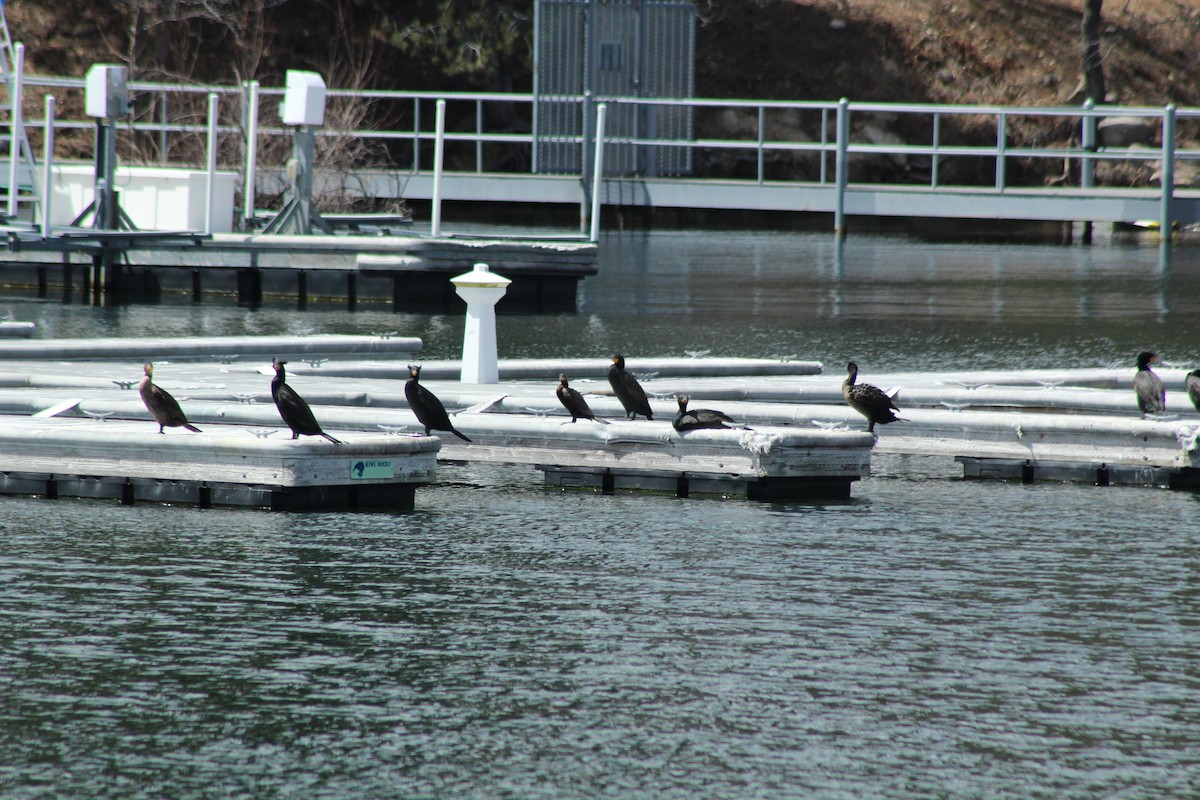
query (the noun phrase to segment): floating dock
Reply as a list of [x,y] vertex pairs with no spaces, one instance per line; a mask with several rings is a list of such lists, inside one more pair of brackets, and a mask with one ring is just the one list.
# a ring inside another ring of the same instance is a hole
[[[686,496],[716,494],[771,500],[847,497],[854,481],[869,477],[872,453],[934,456],[959,463],[966,479],[1063,480],[1200,489],[1200,416],[1185,399],[1182,369],[1159,369],[1168,389],[1169,414],[1142,420],[1133,399],[1131,369],[977,373],[914,373],[868,376],[865,380],[897,391],[903,420],[867,433],[865,420],[841,401],[841,375],[823,374],[820,362],[713,358],[643,358],[629,362],[650,396],[656,419],[627,421],[605,378],[607,359],[502,360],[498,385],[469,385],[457,381],[458,362],[423,361],[422,382],[440,397],[471,444],[443,432],[427,438],[403,396],[413,344],[398,338],[347,337],[344,352],[321,356],[321,336],[288,341],[246,340],[247,354],[236,359],[220,356],[221,342],[178,340],[171,359],[157,359],[156,382],[173,394],[205,435],[158,434],[135,389],[147,343],[126,341],[86,343],[43,342],[42,358],[35,358],[36,341],[0,343],[0,425],[66,423],[64,437],[130,424],[154,461],[160,448],[196,447],[230,437],[245,445],[295,447],[270,398],[270,356],[290,358],[289,383],[307,400],[326,429],[356,447],[380,442],[441,441],[437,456],[444,462],[524,465],[540,471],[547,486],[614,491],[641,489]],[[677,393],[730,414],[742,427],[678,433],[671,426]],[[331,503],[376,502],[376,491],[346,476],[347,464],[340,462],[318,473],[329,477]],[[553,393],[558,371],[567,372],[600,420],[571,422]],[[165,496],[166,489],[126,489],[164,473],[106,474],[106,495],[120,499]],[[173,496],[201,503],[200,487],[238,484],[217,474],[169,478],[192,482]],[[66,474],[45,465],[14,470],[22,477],[11,486],[35,489],[47,474]],[[246,485],[277,485],[271,507],[289,503],[289,483],[270,484],[247,476]],[[322,440],[300,441],[320,456],[346,457]],[[366,352],[380,346],[392,352]]]
[[[112,464],[84,462],[63,470],[51,456],[15,468],[9,491],[41,493],[47,475],[81,474],[102,476],[100,482],[55,477],[54,495],[104,496],[130,502],[146,497],[207,504],[234,502],[293,508],[310,498],[320,506],[374,504],[397,493],[354,477],[345,459],[381,458],[377,442],[440,441],[442,460],[528,465],[541,471],[549,486],[666,491],[680,496],[719,494],[767,500],[849,496],[851,483],[869,474],[873,437],[861,432],[758,428],[677,433],[667,421],[626,421],[612,399],[595,397],[616,420],[570,424],[552,410],[557,404],[550,376],[567,367],[577,374],[604,375],[604,360],[508,362],[500,372],[518,383],[492,387],[443,383],[455,365],[431,362],[426,369],[438,394],[451,409],[464,409],[454,421],[473,441],[469,445],[451,436],[426,437],[403,397],[406,359],[358,360],[294,359],[288,382],[305,397],[326,429],[356,448],[349,452],[314,439],[305,457],[334,459],[328,467],[300,466],[313,474],[305,483],[283,472],[274,459],[292,454],[294,445],[271,400],[269,354],[289,357],[294,351],[281,341],[246,341],[248,358],[235,361],[219,356],[229,343],[180,339],[170,358],[157,360],[156,382],[174,395],[203,434],[159,436],[135,389],[136,363],[101,362],[95,359],[155,352],[154,342],[126,341],[92,342],[42,342],[44,359],[80,358],[79,362],[27,361],[30,350],[13,347],[8,364],[0,353],[0,430],[34,421],[56,445],[52,456],[93,449],[92,435],[108,442],[115,425],[139,431],[133,451],[143,448],[149,466],[132,457],[114,458]],[[819,364],[758,359],[667,359],[642,359],[635,363],[655,374],[689,375],[699,371],[715,375],[811,375],[819,372]],[[176,448],[203,448],[229,440],[237,444],[202,474],[155,470],[154,460],[176,461]],[[233,476],[220,469],[241,448],[272,453],[266,471]],[[381,343],[403,354],[413,348],[399,338]],[[321,336],[297,340],[319,354]],[[366,350],[381,344],[366,337],[359,338]],[[384,484],[419,484],[421,480],[398,479]],[[603,379],[584,377],[580,387]]]
[[[574,310],[579,281],[597,273],[598,244],[575,237],[481,237],[447,236],[235,234],[153,231],[104,231],[56,228],[49,240],[27,227],[0,226],[9,251],[3,255],[7,285],[46,296],[92,300],[110,293],[133,299],[156,300],[171,293],[199,301],[206,297],[234,297],[239,304],[254,307],[267,300],[294,301],[302,308],[310,301],[342,302],[350,309],[365,301],[390,304],[395,309],[442,307],[457,301],[449,279],[482,261],[512,281],[505,301],[510,306],[551,310]],[[120,251],[122,261],[102,268],[98,254]]]
[[[22,382],[22,377],[33,374],[28,363],[14,369],[4,369],[4,362],[52,359],[102,361],[136,360],[149,361],[204,361],[228,364],[239,358],[270,359],[286,353],[288,357],[313,362],[323,362],[331,357],[366,356],[384,357],[406,360],[415,359],[423,347],[423,342],[417,337],[402,337],[388,334],[372,337],[349,335],[218,337],[167,338],[37,339],[10,341],[0,339],[0,383],[4,380]],[[59,366],[51,369],[52,373],[62,374]]]
[[0,419],[0,493],[44,496],[113,499],[126,504],[146,502],[193,504],[202,507],[233,505],[285,510],[360,508],[412,510],[417,487],[434,481],[439,440],[434,437],[398,437],[382,435],[347,435],[340,446],[321,438],[303,437],[299,440],[262,438],[248,428],[232,426],[207,427],[200,434],[173,428],[160,436],[153,425],[124,421],[105,421],[83,418],[5,418]]
[[687,497],[696,494],[719,494],[765,501],[849,497],[852,483],[870,474],[870,457],[875,438],[866,432],[805,430],[782,428],[699,430],[679,433],[667,421],[565,421],[559,417],[491,413],[459,416],[456,423],[473,441],[469,445],[451,436],[443,437],[444,457],[451,460],[528,464],[544,473],[546,486],[564,488],[592,488],[607,493],[628,489],[652,490]]

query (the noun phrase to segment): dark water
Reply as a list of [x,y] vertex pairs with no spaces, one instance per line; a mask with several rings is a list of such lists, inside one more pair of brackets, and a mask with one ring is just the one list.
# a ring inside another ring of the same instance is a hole
[[[856,484],[848,504],[794,505],[545,491],[532,470],[446,467],[441,484],[419,491],[413,514],[294,514],[3,498],[0,507],[0,798],[895,798],[1179,798],[1200,795],[1200,539],[1196,496],[1145,488],[967,483],[944,461],[876,456],[873,477]],[[1178,247],[1164,268],[1156,248],[937,245],[852,237],[841,255],[827,238],[791,234],[673,232],[609,236],[602,275],[586,283],[578,315],[500,315],[503,356],[670,355],[707,348],[720,355],[795,355],[834,364],[851,356],[875,369],[1121,365],[1145,345],[1180,365],[1198,360],[1200,252]],[[15,316],[39,321],[47,335],[170,335],[395,330],[425,338],[429,357],[455,356],[462,316],[198,306],[94,308],[11,302]]]

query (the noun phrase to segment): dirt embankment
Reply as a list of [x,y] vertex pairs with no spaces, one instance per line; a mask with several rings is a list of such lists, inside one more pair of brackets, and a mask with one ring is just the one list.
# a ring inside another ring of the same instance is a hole
[[[1032,106],[1076,105],[1082,102],[1082,0],[745,0],[737,2],[699,2],[697,91],[701,96],[796,99]],[[1195,54],[1200,38],[1200,5],[1192,0],[1112,0],[1104,6],[1101,48],[1110,104],[1200,106],[1200,61]],[[857,141],[930,143],[929,120],[915,125],[903,119],[879,115],[858,121],[854,135]],[[1063,122],[1014,117],[1007,130],[1011,145],[1029,147],[1077,140],[1078,131]],[[859,160],[852,179],[884,180],[927,171],[930,165],[923,159]],[[768,119],[768,139],[816,138],[822,122],[811,115],[791,114]],[[1034,181],[1072,180],[1059,163],[1015,159],[1010,166],[1011,179]],[[995,141],[992,121],[945,118],[942,129],[979,145]],[[716,136],[757,124],[744,115],[727,113],[698,120],[702,136]],[[954,162],[940,176],[947,181],[987,180],[995,164]],[[1153,163],[1137,169],[1101,170],[1101,182],[1145,184],[1155,180]],[[812,178],[818,166],[811,158],[780,156],[776,169],[798,178]],[[704,167],[729,174],[747,173],[757,165],[727,160]],[[1180,130],[1181,135],[1200,141],[1200,131]],[[1180,174],[1176,179],[1189,183],[1200,178]],[[1154,132],[1141,132],[1152,147]]]
[[[698,0],[696,91],[702,97],[955,103],[1051,106],[1081,103],[1082,0]],[[1193,0],[1110,0],[1104,5],[1101,48],[1111,104],[1200,106],[1200,4]],[[128,30],[99,4],[76,0],[24,0],[5,9],[13,37],[27,44],[30,70],[47,74],[82,74],[90,63],[119,59],[128,49]],[[928,121],[916,126],[904,120],[876,117],[855,133],[871,140],[928,143]],[[1068,141],[1078,133],[1062,123],[1014,120],[1008,133],[1014,147]],[[697,134],[720,139],[743,135],[758,122],[744,114],[725,112],[697,116]],[[774,115],[768,122],[768,139],[819,138],[820,117],[795,113]],[[861,162],[859,179],[924,170],[929,165],[913,160]],[[195,79],[231,83],[235,77],[199,73],[230,68],[216,44],[197,55]],[[315,3],[303,15],[278,15],[277,41],[303,43],[313,39],[283,26],[312,27]],[[756,168],[752,164],[721,155],[704,157],[697,167],[733,176]],[[994,126],[949,118],[943,124],[980,143],[994,142]],[[814,160],[798,158],[776,166],[780,177],[810,178],[818,167]],[[1061,167],[1045,163],[1017,163],[1013,175],[1050,181]],[[397,75],[412,75],[414,67],[396,61],[373,73],[381,88],[392,88]],[[1148,173],[1103,176],[1109,181],[1138,183],[1153,179]],[[513,90],[528,91],[530,76],[510,75]],[[306,58],[299,43],[285,54],[302,65]],[[1200,132],[1180,128],[1183,136],[1200,140]],[[987,164],[959,166],[960,170],[988,170]],[[442,88],[466,89],[447,78]]]

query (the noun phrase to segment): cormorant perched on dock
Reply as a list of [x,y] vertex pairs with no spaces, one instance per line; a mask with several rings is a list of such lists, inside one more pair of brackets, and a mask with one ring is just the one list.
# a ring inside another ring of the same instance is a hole
[[730,426],[726,424],[735,422],[732,418],[720,411],[709,409],[696,409],[688,410],[689,396],[681,395],[676,397],[679,411],[671,423],[675,430],[681,432],[700,429],[712,429],[729,428]]
[[1137,355],[1137,371],[1133,379],[1133,384],[1137,399],[1138,406],[1144,418],[1147,414],[1164,412],[1166,407],[1165,402],[1165,387],[1162,380],[1150,369],[1150,365],[1157,360],[1157,356],[1154,352],[1144,351]]
[[847,367],[848,375],[842,384],[842,391],[845,401],[855,410],[868,419],[868,432],[873,432],[876,424],[887,424],[901,419],[893,413],[900,410],[894,403],[891,397],[877,387],[869,384],[857,384],[858,365],[851,361]]
[[153,366],[150,362],[143,366],[144,375],[139,384],[138,389],[141,397],[146,407],[160,426],[160,434],[165,433],[164,427],[183,427],[194,432],[201,432],[200,429],[189,423],[179,404],[171,394],[153,383]]
[[559,384],[556,390],[556,395],[571,416],[570,422],[574,423],[578,418],[582,418],[600,422],[604,420],[597,420],[582,395],[576,390],[569,387],[567,378],[565,374],[559,373]]
[[442,403],[432,392],[419,384],[421,366],[409,365],[410,378],[405,385],[405,395],[410,407],[420,423],[425,427],[425,435],[430,435],[431,430],[447,431],[468,442],[472,442],[469,438],[454,428]]
[[283,420],[292,431],[292,438],[296,439],[301,435],[320,436],[335,444],[342,444],[342,442],[322,430],[306,401],[286,383],[285,361],[274,359],[272,365],[276,373],[271,383],[272,397]]
[[1189,397],[1198,411],[1200,411],[1200,369],[1188,373],[1185,380],[1186,389]]
[[638,414],[645,416],[647,420],[653,420],[652,411],[644,390],[633,375],[625,370],[625,359],[619,352],[611,357],[613,364],[609,369],[608,376],[611,387],[624,408],[629,419],[635,419]]

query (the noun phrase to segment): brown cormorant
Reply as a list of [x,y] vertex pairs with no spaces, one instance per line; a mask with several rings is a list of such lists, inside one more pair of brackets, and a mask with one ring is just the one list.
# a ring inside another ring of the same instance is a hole
[[610,357],[613,363],[608,372],[608,378],[612,389],[624,408],[629,419],[635,419],[638,414],[645,416],[649,421],[653,419],[652,412],[644,390],[633,375],[625,370],[625,358],[619,353]]
[[153,383],[153,366],[150,362],[143,366],[144,375],[139,384],[138,389],[141,397],[146,407],[160,426],[160,434],[164,433],[164,427],[183,427],[194,432],[202,432],[198,428],[189,423],[179,404],[171,394]]
[[322,430],[306,401],[286,383],[285,361],[274,359],[272,365],[276,373],[271,383],[272,397],[283,420],[292,431],[292,438],[296,439],[301,435],[320,436],[335,444],[343,443]]
[[582,395],[576,390],[569,386],[567,376],[560,373],[559,378],[559,384],[556,390],[556,394],[561,403],[571,415],[571,420],[573,424],[579,418],[598,421]]
[[1143,418],[1148,414],[1160,413],[1165,411],[1165,387],[1162,380],[1149,368],[1157,359],[1156,353],[1144,351],[1137,355],[1137,368],[1133,381],[1138,406],[1142,414]]
[[1200,411],[1200,369],[1188,373],[1185,380],[1186,389],[1189,397],[1198,411]]
[[435,395],[419,383],[421,366],[409,366],[410,377],[405,385],[405,396],[414,414],[425,429],[425,435],[430,435],[431,430],[447,431],[468,442],[472,442],[469,438],[454,428],[442,403]]
[[875,424],[887,424],[901,419],[893,413],[900,410],[889,396],[877,387],[869,384],[857,384],[858,367],[856,363],[850,362],[847,367],[848,375],[842,384],[842,394],[848,405],[868,419],[868,431],[873,432]]
[[688,410],[689,397],[681,394],[677,399],[679,411],[671,423],[675,430],[681,432],[700,429],[715,429],[731,427],[725,423],[735,422],[732,418],[720,411],[709,409],[696,409]]

